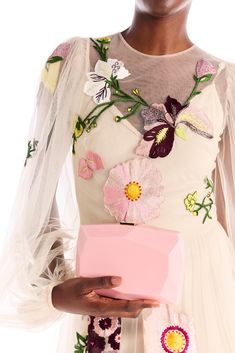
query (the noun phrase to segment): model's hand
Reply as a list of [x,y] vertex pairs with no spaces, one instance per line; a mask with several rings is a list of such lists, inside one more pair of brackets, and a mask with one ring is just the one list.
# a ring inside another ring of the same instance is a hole
[[161,304],[157,301],[148,299],[134,300],[115,299],[99,295],[93,290],[97,289],[117,287],[121,282],[121,278],[119,276],[120,282],[114,284],[112,281],[112,275],[92,278],[86,277],[79,277],[70,279],[54,287],[52,291],[52,305],[59,310],[75,314],[89,315],[101,317],[130,317],[134,318],[138,316],[143,308],[159,306]]

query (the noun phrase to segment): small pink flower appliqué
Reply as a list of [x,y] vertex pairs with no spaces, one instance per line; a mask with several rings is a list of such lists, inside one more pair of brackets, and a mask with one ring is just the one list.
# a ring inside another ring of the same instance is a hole
[[49,63],[52,58],[57,58],[58,61],[66,58],[69,52],[71,47],[71,43],[67,42],[62,42],[64,43],[59,44],[51,54],[48,58],[47,61],[48,62],[49,60]]
[[85,179],[89,179],[92,178],[94,171],[99,170],[104,168],[104,165],[102,160],[100,156],[96,153],[90,150],[88,152],[87,150],[86,158],[80,158],[78,168],[78,176],[79,176]]
[[103,187],[105,209],[120,222],[129,222],[138,224],[155,217],[158,217],[160,213],[160,204],[164,201],[164,197],[162,193],[164,188],[162,184],[162,175],[160,171],[150,159],[138,157],[122,163],[120,163],[115,166],[109,171],[109,175]]
[[186,330],[185,330],[181,327],[178,325],[171,325],[167,327],[166,327],[161,336],[161,341],[162,347],[166,353],[187,353],[188,348],[189,344],[189,336]]
[[217,70],[214,64],[204,59],[201,59],[197,61],[196,68],[196,74],[197,78],[200,78],[205,75],[211,74],[215,74]]

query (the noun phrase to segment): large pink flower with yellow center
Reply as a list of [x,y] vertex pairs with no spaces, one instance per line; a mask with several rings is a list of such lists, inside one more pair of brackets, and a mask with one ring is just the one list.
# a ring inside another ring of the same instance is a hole
[[122,163],[120,163],[115,166],[109,171],[109,175],[103,187],[105,209],[120,222],[132,223],[137,224],[159,216],[160,214],[160,205],[164,200],[163,191],[164,187],[162,183],[162,174],[152,159],[138,157]]

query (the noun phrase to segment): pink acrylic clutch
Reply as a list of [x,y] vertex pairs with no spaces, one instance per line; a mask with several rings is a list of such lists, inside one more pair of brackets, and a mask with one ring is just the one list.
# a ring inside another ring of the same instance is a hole
[[144,224],[134,225],[114,223],[109,223],[105,224],[81,224],[79,230],[77,245],[76,266],[76,275],[84,277],[97,277],[105,275],[115,275],[123,277],[120,285],[116,287],[108,289],[98,289],[94,291],[99,294],[110,297],[122,299],[156,299],[163,303],[169,303],[176,304],[180,298],[183,282],[184,255],[183,248],[183,242],[179,231],[159,228]]

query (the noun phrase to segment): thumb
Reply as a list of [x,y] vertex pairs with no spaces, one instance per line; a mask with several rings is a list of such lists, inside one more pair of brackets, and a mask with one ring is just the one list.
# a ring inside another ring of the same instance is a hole
[[95,278],[87,277],[78,277],[81,279],[81,283],[78,285],[82,287],[82,292],[85,293],[96,289],[109,288],[115,287],[119,285],[120,285],[122,278],[118,276],[102,276],[98,277],[93,277]]

